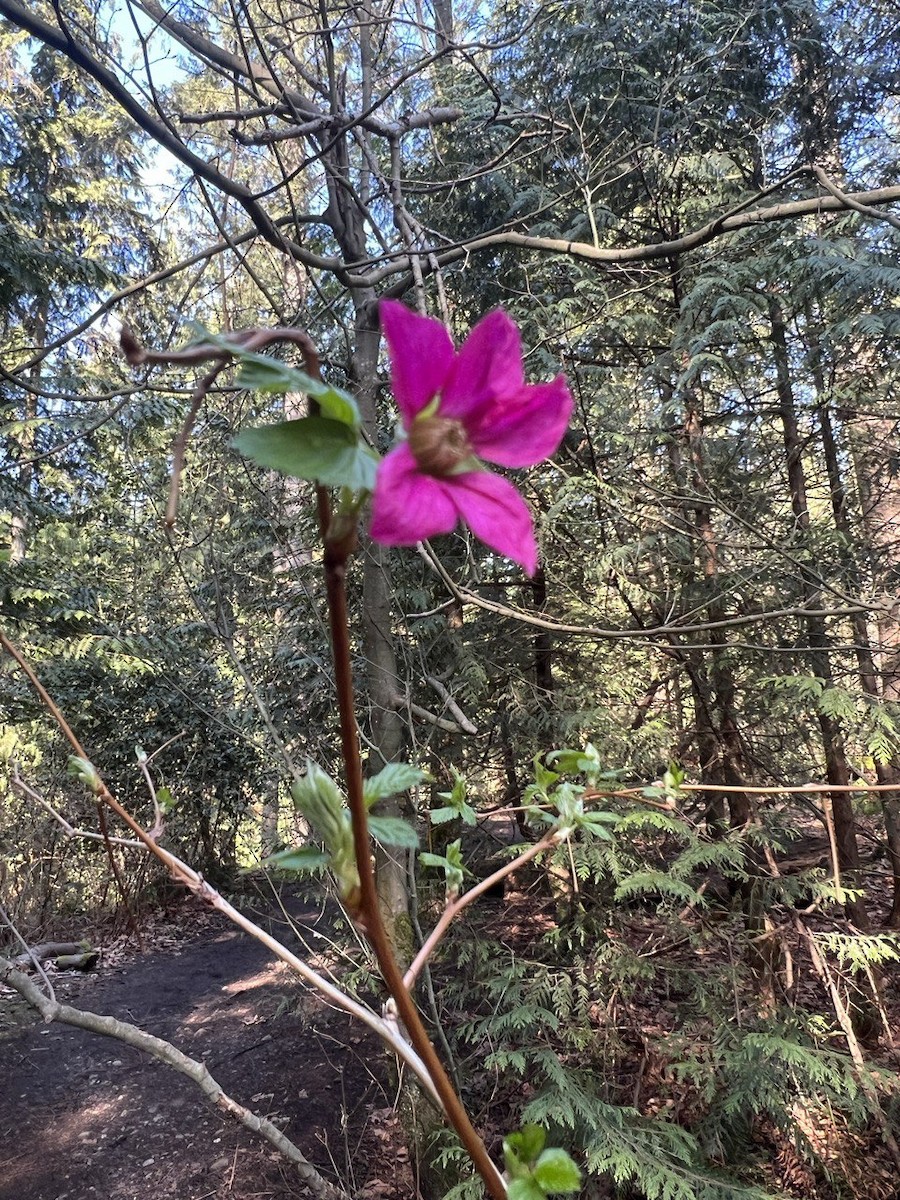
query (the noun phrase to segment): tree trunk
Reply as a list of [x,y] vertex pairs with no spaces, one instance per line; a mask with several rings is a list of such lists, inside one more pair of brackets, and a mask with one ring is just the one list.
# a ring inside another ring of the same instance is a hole
[[[773,355],[776,371],[776,389],[783,432],[787,477],[792,509],[800,538],[800,583],[804,604],[812,609],[821,607],[821,591],[812,566],[811,528],[805,474],[802,456],[803,448],[799,432],[782,309],[777,297],[769,293],[768,300]],[[849,791],[850,774],[845,752],[842,732],[837,721],[817,706],[817,716],[823,744],[826,779],[836,789],[830,793],[838,862],[842,871],[858,872],[859,855],[856,837],[856,823]],[[826,689],[833,686],[827,631],[823,618],[811,615],[805,618],[810,665],[815,676],[822,680]],[[861,898],[847,901],[846,913],[858,928],[865,929],[870,925],[866,908]]]
[[[873,652],[867,635],[863,642],[855,625],[856,642],[865,652],[860,671],[863,688],[874,702],[900,703],[900,604],[896,599],[900,557],[900,494],[895,477],[897,452],[893,421],[857,417],[850,424],[850,438],[873,590],[884,602],[877,618],[878,638],[878,655]],[[882,793],[881,797],[893,882],[892,906],[887,921],[890,928],[900,929],[900,755],[895,754],[888,763],[876,763],[876,777],[881,784],[897,785],[897,791]]]
[[435,25],[435,48],[437,52],[445,51],[453,42],[453,7],[452,0],[433,0],[433,9]]
[[[24,561],[27,555],[30,526],[30,507],[32,490],[35,480],[35,469],[31,461],[34,452],[36,421],[38,413],[38,398],[34,392],[26,390],[22,408],[23,426],[18,441],[18,457],[21,463],[16,473],[16,499],[13,503],[10,524],[10,565],[15,566]],[[45,297],[38,301],[31,322],[31,342],[35,348],[43,348],[46,339],[49,302]],[[27,382],[32,387],[40,387],[41,367],[39,363],[28,373]]]
[[[691,465],[695,531],[707,600],[705,608],[710,623],[722,621],[726,615],[719,588],[719,549],[712,519],[712,509],[706,477],[703,444],[703,420],[696,398],[691,394],[685,416],[685,433]],[[736,711],[737,688],[728,658],[726,632],[721,628],[713,628],[708,635],[712,645],[709,674],[714,700],[716,722],[714,726],[711,713],[707,712],[708,737],[714,735],[717,742],[717,759],[714,772],[716,782],[738,789],[743,783],[743,754]],[[746,794],[739,791],[726,792],[731,828],[742,827],[749,821],[751,813]]]
[[[550,632],[539,628],[534,636],[534,652],[535,678],[538,695],[541,702],[549,707],[553,704],[554,685],[553,672],[552,647]],[[542,612],[545,608],[547,600],[546,575],[543,566],[539,566],[531,582],[534,611]]]

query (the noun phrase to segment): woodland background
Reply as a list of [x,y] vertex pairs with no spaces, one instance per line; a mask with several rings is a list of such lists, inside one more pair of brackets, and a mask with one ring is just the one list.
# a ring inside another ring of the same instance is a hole
[[[900,952],[900,26],[891,0],[784,0],[486,5],[272,0],[0,3],[0,417],[0,616],[121,800],[140,814],[147,803],[134,745],[144,747],[167,797],[169,843],[213,880],[227,880],[296,837],[287,787],[306,756],[340,772],[312,489],[255,467],[230,447],[240,428],[301,413],[305,399],[246,392],[221,375],[190,433],[177,525],[163,527],[173,444],[185,420],[194,374],[127,368],[116,343],[123,320],[153,349],[180,345],[196,333],[278,324],[307,329],[321,351],[325,378],[354,391],[374,445],[389,446],[395,418],[378,331],[377,298],[390,295],[444,319],[459,336],[499,304],[520,324],[531,382],[566,371],[577,412],[555,461],[517,478],[536,516],[543,563],[533,580],[459,530],[419,552],[364,546],[351,575],[364,746],[371,768],[406,759],[435,780],[396,805],[421,823],[462,772],[479,815],[522,807],[536,754],[591,742],[601,763],[590,782],[621,819],[610,842],[575,842],[521,882],[527,940],[474,929],[452,941],[430,1018],[443,1026],[470,1103],[549,1125],[587,1169],[586,1196],[897,1195],[865,1176],[881,1155],[897,1164],[896,966]],[[0,677],[2,903],[27,940],[51,934],[59,917],[119,903],[107,860],[11,782],[13,770],[75,826],[94,827],[94,808],[65,775],[65,752],[21,673],[4,657]],[[401,942],[434,897],[402,852],[378,850],[380,897]],[[461,832],[475,874],[503,853],[486,832],[434,823],[431,849]],[[164,882],[127,850],[118,864],[133,905]]]

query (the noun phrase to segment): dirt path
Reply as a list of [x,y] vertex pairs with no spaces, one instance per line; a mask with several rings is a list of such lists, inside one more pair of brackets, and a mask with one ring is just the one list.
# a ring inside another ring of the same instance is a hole
[[[211,1073],[234,1098],[279,1124],[322,1173],[373,1199],[410,1195],[409,1169],[402,1157],[378,1152],[388,1139],[392,1119],[380,1081],[387,1077],[384,1055],[361,1028],[307,995],[260,944],[200,910],[191,900],[180,912],[175,946],[130,957],[119,966],[104,965],[92,975],[59,974],[53,983],[60,1001],[128,1020],[205,1062]],[[62,1025],[36,1022],[16,995],[0,994],[0,1200],[281,1200],[308,1195],[284,1161],[236,1123],[209,1106],[191,1081],[123,1043]],[[317,911],[291,898],[292,915],[301,927],[316,922]]]

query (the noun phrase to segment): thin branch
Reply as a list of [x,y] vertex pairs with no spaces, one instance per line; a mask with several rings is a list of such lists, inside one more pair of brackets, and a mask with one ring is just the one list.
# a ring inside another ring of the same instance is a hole
[[[39,805],[56,820],[61,827],[66,837],[70,839],[104,841],[103,835],[92,831],[76,828],[41,795],[23,780],[19,774],[17,766],[14,766],[11,780],[12,786],[22,794]],[[135,839],[128,839],[115,836],[109,836],[109,841],[114,845],[134,849],[144,849],[143,843]]]
[[796,930],[807,946],[814,970],[828,992],[837,1019],[840,1025],[852,1060],[857,1070],[857,1076],[860,1086],[873,1108],[875,1117],[896,1168],[900,1171],[900,1148],[873,1084],[853,1026],[851,1015],[841,996],[827,961],[819,949],[815,935],[798,913],[792,913],[791,917]]
[[462,725],[441,716],[413,702],[399,693],[394,693],[390,698],[393,707],[399,710],[406,710],[412,715],[443,731],[456,734],[463,732],[478,732],[472,728],[465,730]]
[[467,718],[442,682],[433,675],[426,675],[425,678],[428,683],[438,694],[444,702],[448,710],[454,717],[463,731],[471,735],[477,734],[477,727]]
[[[675,258],[701,248],[723,236],[757,226],[829,213],[845,211],[851,207],[863,212],[869,208],[882,219],[893,219],[871,206],[900,203],[900,187],[895,186],[857,193],[814,197],[725,214],[680,237],[659,242],[616,248],[597,248],[594,244],[506,231],[469,240],[452,248],[428,248],[423,254],[433,254],[440,267],[465,259],[471,255],[501,246],[514,246],[524,249],[562,255],[580,261],[607,267],[620,266]],[[388,266],[366,276],[371,287],[398,273],[396,266]],[[348,264],[348,271],[359,271],[367,266],[368,262]]]
[[330,271],[343,278],[343,265],[341,260],[313,254],[283,234],[249,189],[221,172],[191,150],[161,121],[156,119],[127,89],[118,78],[65,31],[48,24],[15,0],[0,0],[0,14],[39,40],[67,56],[71,62],[92,77],[119,105],[135,123],[194,173],[237,201],[245,210],[261,236],[276,248],[311,266]]
[[767,795],[844,792],[850,794],[860,794],[868,792],[888,792],[897,790],[897,784],[871,784],[865,782],[857,784],[840,786],[829,784],[810,784],[763,787],[764,786],[734,786],[714,784],[680,784],[678,791],[697,792],[745,793]]
[[815,165],[812,169],[815,176],[823,187],[845,207],[877,220],[886,222],[900,231],[900,218],[893,214],[874,207],[870,204],[863,202],[862,197],[843,191],[827,174],[821,166]]
[[567,833],[555,831],[530,847],[516,858],[499,869],[447,905],[438,921],[424,942],[404,976],[404,987],[412,990],[421,971],[452,922],[468,905],[509,875],[546,850],[551,849],[567,839]]
[[176,521],[180,487],[188,439],[201,404],[221,372],[231,363],[233,354],[240,350],[259,351],[276,342],[291,342],[300,346],[307,360],[314,360],[316,374],[318,370],[318,359],[309,337],[304,331],[287,327],[279,327],[268,329],[252,329],[236,332],[227,339],[234,347],[234,353],[229,346],[203,343],[176,351],[154,351],[141,346],[128,325],[123,325],[120,336],[121,348],[130,366],[148,364],[177,365],[195,365],[212,360],[215,364],[201,379],[193,391],[190,408],[173,445],[173,460],[170,488],[164,522],[167,529],[172,529]]
[[457,601],[548,631],[602,640],[628,640],[677,635],[684,636],[695,633],[742,626],[794,617],[807,618],[812,617],[835,618],[880,610],[884,606],[880,603],[847,605],[831,609],[815,609],[802,606],[745,614],[720,620],[683,624],[672,620],[655,626],[645,626],[633,629],[618,629],[570,624],[537,616],[527,611],[487,599],[455,582],[443,566],[432,548],[424,543],[418,543],[417,548],[422,558],[442,580]]
[[[4,907],[0,903],[0,917],[24,949],[24,955],[33,965],[44,982],[50,999],[55,1001],[55,993],[52,985],[44,970],[40,954],[45,947],[39,946],[31,949],[28,944]],[[20,965],[20,959],[14,959],[10,965],[14,967]]]
[[285,106],[277,103],[273,103],[252,108],[215,111],[207,113],[198,113],[178,112],[177,117],[178,121],[183,124],[201,125],[216,122],[248,120],[273,115],[282,115],[288,112]]

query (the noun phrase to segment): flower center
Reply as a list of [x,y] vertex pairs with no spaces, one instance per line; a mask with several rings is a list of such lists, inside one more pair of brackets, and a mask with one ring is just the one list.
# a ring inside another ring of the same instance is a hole
[[438,477],[444,477],[454,474],[460,466],[472,457],[473,453],[465,427],[460,421],[436,416],[428,416],[415,419],[408,432],[408,444],[419,466],[424,473]]

